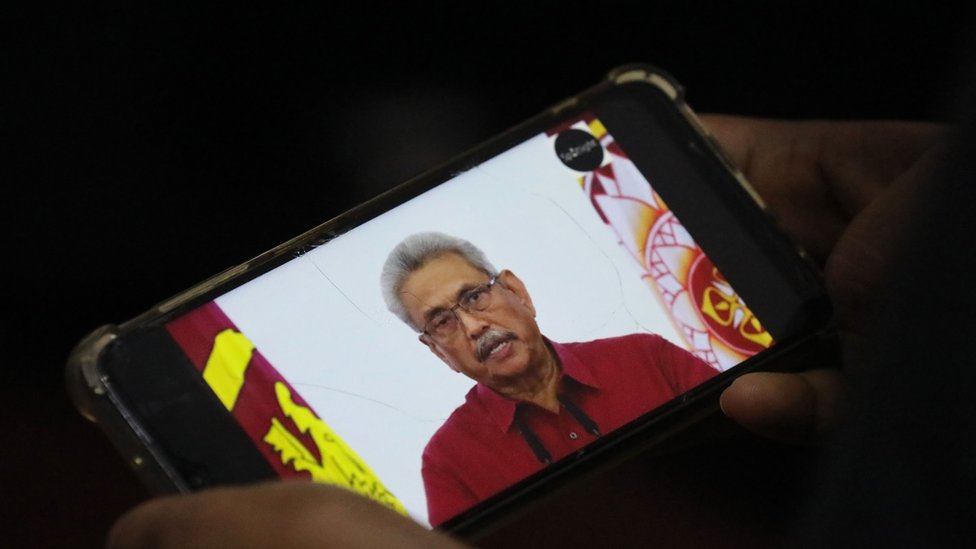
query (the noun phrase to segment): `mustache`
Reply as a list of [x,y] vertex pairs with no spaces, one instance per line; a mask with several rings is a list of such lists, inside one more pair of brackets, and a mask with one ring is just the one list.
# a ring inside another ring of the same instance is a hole
[[504,342],[517,339],[517,334],[511,331],[496,329],[489,329],[479,336],[476,341],[475,352],[475,358],[480,362],[485,362],[489,357],[492,349]]

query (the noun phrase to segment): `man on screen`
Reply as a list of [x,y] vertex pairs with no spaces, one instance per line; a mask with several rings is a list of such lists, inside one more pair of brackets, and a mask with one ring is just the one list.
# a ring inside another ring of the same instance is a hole
[[653,334],[641,333],[580,343],[557,343],[543,336],[535,320],[536,310],[523,282],[509,270],[497,271],[478,248],[464,240],[438,232],[411,234],[389,253],[381,277],[383,296],[390,310],[419,333],[419,340],[452,369],[476,381],[464,400],[432,437],[424,449],[422,469],[430,523],[435,526],[505,488],[719,373],[694,355]]

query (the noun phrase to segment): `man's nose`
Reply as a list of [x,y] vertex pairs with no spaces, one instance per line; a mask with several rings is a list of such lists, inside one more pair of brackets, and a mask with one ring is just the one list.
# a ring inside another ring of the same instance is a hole
[[468,337],[473,338],[477,338],[486,330],[490,328],[489,322],[477,312],[470,312],[459,307],[455,312],[458,318],[458,322]]

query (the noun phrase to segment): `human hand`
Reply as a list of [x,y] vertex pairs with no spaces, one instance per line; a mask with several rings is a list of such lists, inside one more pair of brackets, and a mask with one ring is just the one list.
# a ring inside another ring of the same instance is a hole
[[215,488],[193,494],[158,498],[146,502],[130,511],[117,521],[110,532],[107,545],[109,549],[145,548],[180,549],[227,547],[246,547],[251,549],[293,547],[312,548],[369,548],[382,547],[442,549],[459,549],[465,546],[444,534],[426,529],[415,522],[349,490],[302,480],[295,480],[240,487]]
[[723,413],[745,427],[768,437],[791,442],[815,442],[832,430],[844,415],[850,390],[846,373],[857,367],[857,347],[883,297],[878,289],[886,274],[898,266],[892,264],[899,246],[905,241],[922,190],[940,164],[947,128],[931,123],[871,121],[836,122],[828,121],[783,121],[708,114],[701,120],[768,206],[768,210],[823,269],[825,285],[835,307],[844,350],[844,370],[819,369],[798,373],[751,373],[738,378],[720,397]]

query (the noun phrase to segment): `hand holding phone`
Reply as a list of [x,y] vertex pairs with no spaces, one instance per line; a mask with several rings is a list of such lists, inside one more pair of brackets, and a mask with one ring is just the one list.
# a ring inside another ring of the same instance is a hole
[[[69,365],[72,392],[81,409],[104,429],[154,490],[188,492],[216,486],[298,476],[346,486],[414,519],[470,539],[499,525],[500,519],[593,471],[652,449],[717,411],[718,394],[743,373],[759,370],[793,370],[831,360],[833,320],[817,271],[770,219],[745,179],[726,159],[683,100],[679,85],[654,67],[630,66],[614,71],[604,83],[563,102],[466,155],[258,257],[185,291],[124,324],[99,329],[79,345]],[[500,484],[466,484],[484,467],[457,467],[480,435],[459,447],[453,436],[429,462],[457,470],[433,483],[421,478],[421,451],[453,412],[484,411],[480,420],[470,417],[459,432],[470,433],[473,425],[493,426],[507,442],[488,445],[505,451],[492,462]],[[444,249],[416,263],[391,293],[409,299],[380,301],[378,279],[384,260],[402,239],[430,231],[464,234],[502,269]],[[455,493],[474,492],[470,498],[429,516],[433,488],[445,479]],[[551,391],[530,395],[517,371],[538,371]],[[448,377],[445,365],[465,375]]]
[[[855,366],[857,362],[857,344],[870,326],[870,317],[883,305],[877,302],[876,284],[897,265],[891,264],[900,243],[906,241],[912,226],[903,220],[913,218],[919,186],[926,184],[942,162],[947,128],[937,123],[886,121],[785,121],[712,114],[702,116],[702,121],[761,196],[783,228],[805,247],[824,271],[825,283],[835,308],[840,331]],[[741,376],[722,394],[722,410],[740,424],[765,436],[791,442],[813,443],[828,435],[847,410],[850,388],[843,372],[832,367],[790,374],[756,373]]]
[[[366,530],[374,537],[360,538],[368,546],[375,546],[385,536],[393,536],[398,546],[410,547],[411,539],[428,548],[450,543],[441,535],[410,523],[378,506],[355,507],[339,504],[348,495],[329,487],[297,483],[273,484],[217,491],[156,501],[119,521],[113,536],[114,547],[141,547],[143,539],[166,539],[175,533],[186,533],[179,544],[196,541],[202,548],[218,523],[222,532],[253,532],[255,521],[268,520],[267,532],[293,518],[295,511],[331,508],[307,523],[324,526],[329,532],[305,531],[307,539],[292,539],[295,548],[324,540],[326,536],[360,535]],[[872,232],[869,222],[840,222],[840,231],[817,219],[834,219],[836,214],[825,207],[807,218],[811,224],[796,226],[807,212],[796,210],[796,195],[821,192],[825,182],[810,176],[824,171],[816,163],[794,163],[774,153],[782,150],[781,145],[797,139],[811,139],[841,125],[831,123],[818,126],[723,116],[703,116],[704,122],[754,184],[783,224],[813,249],[821,249],[820,260],[829,261],[837,247],[854,246],[859,239],[884,240],[884,233]],[[781,426],[773,435],[795,438],[809,434],[817,416],[824,413],[778,406],[809,399],[793,395],[817,388],[800,379],[811,374],[807,372],[792,374],[748,373],[738,379],[723,395],[723,407],[741,422],[760,431],[774,424]],[[923,174],[940,139],[942,129],[927,124],[897,125],[882,133],[876,124],[846,123],[845,133],[870,128],[872,135],[894,137],[890,144],[871,139],[844,142],[850,146],[836,148],[838,154],[850,153],[850,167],[878,173],[870,167],[873,156],[860,156],[861,143],[877,144],[877,158],[885,158],[894,150],[900,151],[902,172],[880,178],[878,192],[867,195],[871,200],[857,208],[860,215],[884,219],[901,209],[896,198],[881,198],[891,192],[892,181]],[[849,181],[861,188],[873,185],[868,181],[852,176]],[[254,537],[240,540],[240,547],[256,546]],[[816,392],[828,396],[839,388],[829,387]],[[282,508],[280,503],[286,496],[294,507]],[[207,509],[203,514],[184,512],[188,508]],[[844,297],[844,285],[830,284]],[[743,163],[748,156],[763,159],[753,163]],[[283,547],[281,538],[275,538],[278,547]],[[244,513],[239,508],[242,504],[249,507]],[[846,324],[857,330],[857,322]],[[855,285],[849,291],[865,289]],[[841,276],[844,267],[838,263]],[[825,243],[818,248],[815,242]]]

